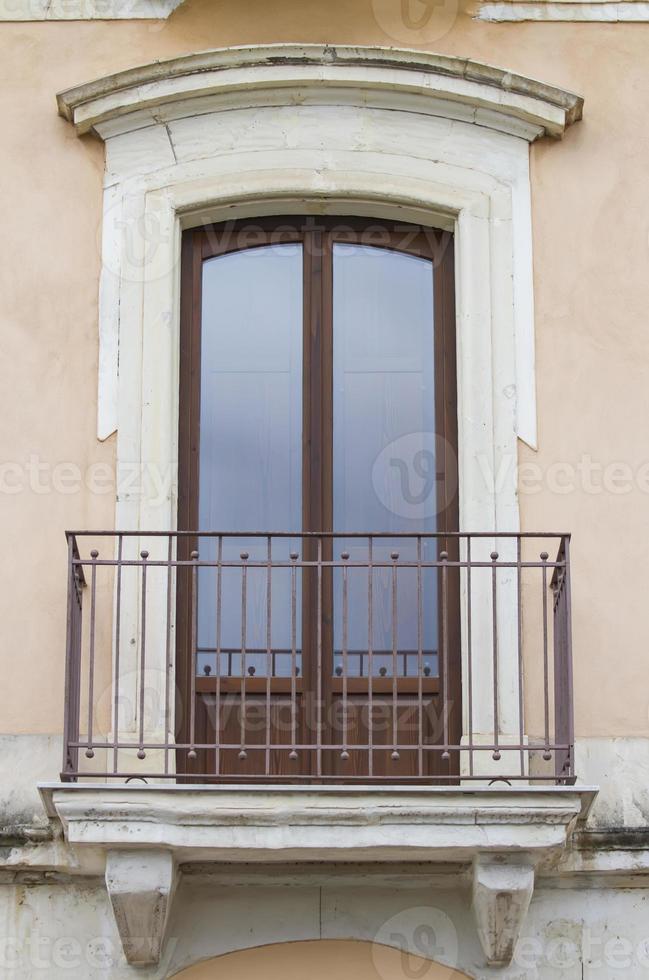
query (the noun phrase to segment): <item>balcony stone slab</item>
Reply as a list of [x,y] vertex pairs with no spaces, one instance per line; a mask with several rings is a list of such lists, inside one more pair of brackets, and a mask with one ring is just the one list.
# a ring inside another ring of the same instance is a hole
[[471,861],[477,853],[531,852],[540,861],[561,850],[577,822],[583,818],[596,792],[590,788],[564,787],[508,787],[370,786],[228,785],[214,786],[162,785],[130,786],[78,784],[48,784],[40,788],[49,815],[60,819],[66,840],[76,847],[106,847],[167,848],[180,861],[250,862],[337,861]]

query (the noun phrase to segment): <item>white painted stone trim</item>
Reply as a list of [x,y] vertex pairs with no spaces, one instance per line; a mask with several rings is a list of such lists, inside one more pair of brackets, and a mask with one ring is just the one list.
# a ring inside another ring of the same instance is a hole
[[481,5],[476,16],[478,20],[491,22],[514,23],[529,21],[548,22],[643,23],[649,22],[649,3],[644,0],[579,0],[541,0],[541,2],[509,2],[509,0],[500,0],[500,2],[486,2]]
[[61,21],[132,19],[166,19],[185,0],[0,0],[0,22],[45,21]]
[[[135,468],[144,485],[138,493],[120,493],[115,526],[125,530],[174,530],[177,510],[179,315],[179,261],[182,229],[210,221],[286,212],[371,215],[451,229],[455,235],[456,264],[460,528],[514,532],[519,526],[516,480],[517,436],[535,446],[536,431],[529,142],[546,134],[557,136],[582,113],[580,98],[504,71],[459,59],[391,49],[277,45],[207,52],[124,72],[59,95],[59,109],[82,133],[91,129],[107,143],[100,306],[100,379],[98,433],[103,440],[117,429],[118,474]],[[519,736],[516,636],[517,599],[514,580],[499,588],[500,734]],[[137,658],[139,603],[135,591],[131,603],[122,604],[122,701],[135,707],[120,713],[127,732],[135,729]],[[474,661],[474,736],[492,731],[491,677],[482,676],[488,665]],[[158,611],[151,609],[147,639],[161,657],[146,679],[148,689],[162,693],[165,678],[163,629],[165,596]],[[491,600],[486,591],[473,608],[474,635],[491,635]],[[157,557],[161,541],[132,542],[128,545]],[[164,493],[145,477],[153,470],[170,478]],[[497,490],[489,481],[490,475],[501,478]],[[484,539],[484,559],[494,544]]]
[[142,967],[158,963],[162,953],[167,925],[177,882],[178,874],[172,854],[165,850],[142,850],[129,848],[122,850],[109,850],[106,856],[105,880],[107,890],[126,960],[131,966]]
[[384,861],[471,862],[476,854],[529,854],[534,865],[560,853],[577,823],[585,820],[596,791],[589,787],[495,787],[377,786],[207,786],[203,787],[69,784],[45,784],[40,789],[48,814],[61,822],[66,841],[74,847],[116,849],[128,846],[150,850],[168,849],[178,862],[219,862],[256,863],[306,861]]
[[137,111],[139,126],[148,118],[150,124],[158,121],[156,110],[176,101],[223,95],[231,101],[236,94],[256,92],[289,88],[309,89],[338,86],[342,91],[363,91],[364,104],[373,105],[382,94],[413,95],[456,103],[473,112],[472,121],[511,131],[512,121],[521,122],[538,131],[528,131],[528,139],[541,135],[562,136],[566,127],[581,118],[583,100],[571,93],[503,69],[452,56],[442,56],[419,51],[377,47],[277,44],[218,49],[168,60],[121,72],[58,94],[59,111],[82,133]]
[[474,859],[472,889],[472,904],[480,941],[489,966],[507,966],[511,962],[516,944],[533,895],[535,874],[534,865],[528,860],[514,861],[498,856],[480,854]]

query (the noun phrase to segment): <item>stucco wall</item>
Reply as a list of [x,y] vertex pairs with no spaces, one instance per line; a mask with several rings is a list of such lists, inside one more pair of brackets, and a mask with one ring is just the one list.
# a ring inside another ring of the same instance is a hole
[[[238,884],[230,871],[227,881],[218,883],[199,875],[188,875],[182,880],[169,927],[165,953],[159,966],[141,969],[125,965],[103,883],[86,879],[63,886],[54,882],[17,882],[0,888],[0,974],[8,980],[127,980],[138,977],[154,980],[177,976],[183,980],[250,980],[254,977],[319,980],[327,976],[341,980],[403,980],[417,976],[426,980],[456,980],[465,975],[486,980],[610,980],[615,977],[644,980],[649,964],[645,908],[649,894],[645,888],[593,888],[537,886],[511,968],[486,967],[470,909],[470,893],[459,877],[431,878],[400,887],[397,881],[344,883],[333,879],[323,885],[283,881]],[[273,960],[293,965],[293,969],[275,970]]]
[[526,470],[521,502],[523,527],[573,531],[576,722],[578,736],[649,736],[647,697],[642,683],[649,609],[645,599],[649,544],[643,531],[649,498],[649,456],[644,421],[649,344],[644,319],[649,299],[645,189],[649,147],[638,127],[649,89],[648,25],[486,25],[444,5],[418,33],[401,20],[401,4],[390,0],[249,2],[190,0],[165,22],[0,24],[0,100],[3,123],[0,163],[4,193],[0,294],[3,382],[0,391],[0,418],[4,489],[1,509],[4,579],[0,597],[2,696],[0,700],[0,733],[55,733],[61,729],[65,610],[65,527],[111,527],[115,500],[108,476],[114,460],[114,440],[96,442],[97,303],[103,148],[94,138],[78,139],[56,112],[54,93],[79,82],[148,61],[219,45],[289,40],[396,44],[471,56],[577,91],[587,99],[585,119],[569,131],[563,143],[532,146],[539,452],[521,446],[520,460],[540,470]]

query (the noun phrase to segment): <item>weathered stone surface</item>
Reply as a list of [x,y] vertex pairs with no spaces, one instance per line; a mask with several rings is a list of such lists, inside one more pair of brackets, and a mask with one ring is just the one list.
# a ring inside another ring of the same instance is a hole
[[473,874],[473,894],[472,903],[480,941],[488,963],[492,966],[506,966],[511,962],[516,942],[529,907],[534,888],[534,868],[532,863],[505,856],[480,854],[474,859]]
[[149,850],[112,850],[107,853],[105,874],[106,886],[125,955],[129,964],[136,966],[145,966],[158,963],[161,955],[168,918],[176,883],[176,871],[173,857],[169,851]]

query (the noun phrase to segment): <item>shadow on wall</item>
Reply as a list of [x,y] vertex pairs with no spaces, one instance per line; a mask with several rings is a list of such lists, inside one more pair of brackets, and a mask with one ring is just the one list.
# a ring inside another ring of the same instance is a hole
[[339,980],[402,980],[414,977],[425,980],[468,980],[468,975],[436,962],[390,947],[370,942],[321,940],[278,944],[234,952],[201,962],[175,975],[176,980],[270,980],[330,980],[333,976]]

